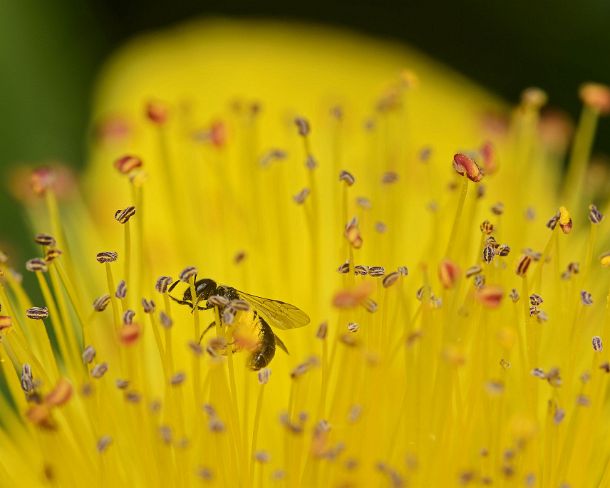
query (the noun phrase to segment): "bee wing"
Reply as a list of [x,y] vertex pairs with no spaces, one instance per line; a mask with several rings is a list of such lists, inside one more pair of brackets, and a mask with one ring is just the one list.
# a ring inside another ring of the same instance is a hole
[[238,291],[241,298],[249,303],[256,311],[260,313],[267,322],[273,327],[284,330],[302,327],[310,323],[310,317],[304,312],[295,306],[285,302],[261,297]]

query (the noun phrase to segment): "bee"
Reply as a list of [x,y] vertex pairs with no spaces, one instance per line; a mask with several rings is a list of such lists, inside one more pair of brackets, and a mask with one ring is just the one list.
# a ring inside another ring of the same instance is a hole
[[[215,304],[209,302],[210,297],[221,297],[226,299],[228,307],[234,300],[243,300],[248,304],[252,312],[253,321],[258,333],[258,343],[248,359],[248,367],[256,372],[269,364],[273,358],[277,346],[288,354],[288,350],[283,342],[274,332],[271,327],[281,330],[286,330],[306,326],[310,321],[309,316],[304,312],[295,306],[285,302],[249,294],[232,287],[219,284],[211,278],[199,279],[195,279],[195,299],[193,299],[190,286],[185,289],[181,298],[173,297],[171,293],[180,281],[174,282],[169,289],[171,299],[180,304],[189,306],[193,310],[208,310],[216,306],[218,300],[214,300]],[[200,342],[203,337],[216,323],[212,322],[201,335]]]

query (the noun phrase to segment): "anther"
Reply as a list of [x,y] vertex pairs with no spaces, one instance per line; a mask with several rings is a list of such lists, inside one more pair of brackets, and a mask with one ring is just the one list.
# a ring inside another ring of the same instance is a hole
[[108,370],[108,364],[105,362],[101,363],[100,363],[93,367],[92,371],[91,369],[91,374],[93,378],[99,379],[103,377],[104,375]]
[[552,368],[545,374],[545,378],[551,386],[556,387],[562,386],[561,385],[562,381],[561,379],[560,372],[558,368]]
[[363,240],[358,226],[358,222],[356,218],[353,218],[346,226],[344,235],[353,248],[358,249],[362,248]]
[[494,247],[490,245],[486,245],[483,249],[482,256],[485,263],[489,264],[492,262],[495,255],[495,251]]
[[104,251],[106,252],[101,252],[97,254],[96,258],[99,263],[108,263],[116,261],[118,258],[118,254],[117,252],[109,251]]
[[477,290],[482,288],[485,284],[486,283],[486,279],[484,275],[480,274],[474,276],[473,283],[474,286]]
[[491,212],[495,215],[499,216],[503,214],[504,212],[504,205],[502,202],[498,202],[491,207]]
[[500,244],[496,251],[496,254],[502,257],[509,255],[510,251],[510,247],[506,244]]
[[115,294],[116,298],[120,299],[124,299],[126,297],[127,291],[127,285],[125,281],[121,280],[117,286],[117,288]]
[[210,468],[204,467],[202,467],[197,470],[197,473],[198,477],[205,481],[209,481],[213,480],[213,473]]
[[519,276],[525,276],[529,267],[531,263],[532,259],[531,257],[527,255],[523,255],[520,259],[517,266],[516,270],[516,274]]
[[603,268],[604,267],[610,267],[610,251],[605,251],[600,257],[600,262]]
[[301,117],[296,117],[294,120],[295,125],[297,126],[298,134],[303,137],[305,137],[309,135],[310,131],[310,127],[309,123],[305,118]]
[[26,310],[26,316],[31,319],[36,320],[41,320],[47,318],[49,314],[48,309],[47,307],[33,307]]
[[453,161],[453,168],[459,175],[463,176],[467,176],[470,180],[474,182],[478,182],[482,179],[483,175],[480,169],[475,161],[466,155],[462,153],[454,154]]
[[554,412],[553,419],[555,423],[555,424],[559,424],[563,420],[565,416],[565,412],[563,409],[556,407]]
[[531,372],[531,374],[535,377],[540,379],[544,379],[546,378],[546,374],[544,372],[541,368],[534,368]]
[[598,336],[594,336],[592,339],[592,344],[594,351],[599,352],[600,352],[603,350],[603,346],[601,338]]
[[132,390],[130,391],[126,391],[124,395],[125,400],[130,403],[137,404],[141,401],[142,397],[142,396],[139,392]]
[[259,383],[259,384],[264,385],[268,383],[270,377],[271,371],[271,370],[267,368],[260,369],[257,375]]
[[172,439],[172,431],[171,427],[166,425],[163,425],[159,427],[158,431],[162,441],[166,444],[168,445],[171,443]]
[[82,359],[84,364],[89,364],[94,360],[96,355],[96,351],[94,347],[90,345],[89,345],[87,346],[86,346],[82,353]]
[[95,311],[100,312],[105,310],[110,302],[111,298],[110,295],[106,294],[95,299],[93,303],[93,307]]
[[134,216],[136,212],[136,208],[133,206],[129,206],[122,210],[117,210],[115,213],[115,220],[122,224],[126,224],[132,216]]
[[428,146],[425,146],[420,149],[418,153],[418,157],[419,161],[423,163],[427,163],[429,160],[432,154],[432,147]]
[[22,390],[26,393],[31,393],[35,388],[35,384],[31,367],[28,363],[24,363],[22,367],[21,378],[21,384]]
[[567,209],[562,206],[559,210],[559,224],[561,229],[564,234],[567,234],[571,232],[573,224],[571,217]]
[[125,155],[115,161],[114,165],[117,170],[122,174],[129,174],[133,171],[142,167],[143,164],[141,159],[135,156],[131,155]]
[[233,259],[234,263],[235,264],[239,264],[244,261],[247,255],[245,251],[241,250],[235,254],[235,255]]
[[572,274],[578,274],[579,272],[579,263],[575,262],[570,262],[567,267],[567,271]]
[[399,178],[399,176],[396,172],[392,171],[386,171],[382,176],[381,182],[384,184],[392,184],[397,182]]
[[235,299],[230,302],[230,306],[236,311],[239,311],[246,312],[250,310],[250,305],[247,301],[240,299]]
[[382,284],[384,288],[388,288],[397,282],[401,275],[398,271],[395,271],[388,274],[383,278],[382,283]]
[[132,309],[127,309],[123,314],[122,321],[123,319],[123,324],[127,325],[132,324],[136,314],[135,311],[131,310]]
[[227,307],[223,310],[222,315],[222,322],[225,324],[229,325],[233,324],[235,318],[236,312],[235,310],[230,307]]
[[368,274],[369,270],[368,266],[364,265],[355,265],[354,268],[354,274],[357,275],[364,276]]
[[268,463],[270,460],[270,455],[265,451],[256,451],[253,456],[256,461],[262,464]]
[[129,381],[124,379],[116,379],[115,384],[115,385],[118,389],[123,390],[127,389],[129,385]]
[[480,225],[480,229],[483,234],[490,235],[494,230],[494,225],[489,221],[488,220],[484,220]]
[[309,188],[303,188],[302,190],[295,195],[293,197],[294,202],[300,205],[304,203],[308,196],[309,196],[310,192]]
[[380,221],[377,221],[375,224],[375,229],[378,233],[382,234],[386,232],[387,230],[387,226],[384,222]]
[[177,386],[183,383],[186,378],[186,374],[183,372],[178,372],[173,375],[170,379],[170,384],[173,386]]
[[362,197],[356,197],[356,202],[359,207],[365,210],[369,210],[372,208],[372,204],[370,200],[368,198],[360,196]]
[[516,303],[519,299],[520,298],[519,294],[516,289],[513,288],[510,293],[509,296],[510,297],[512,301]]
[[191,350],[196,356],[200,356],[203,352],[203,348],[200,344],[192,340],[188,342],[188,346]]
[[316,168],[317,164],[317,163],[314,157],[310,154],[308,154],[306,160],[305,165],[308,170],[313,170]]
[[476,275],[481,273],[482,272],[482,268],[478,265],[474,265],[466,269],[465,274],[466,278],[469,278]]
[[62,253],[62,251],[56,248],[47,248],[45,251],[45,255],[44,259],[46,263],[50,263],[60,256]]
[[531,109],[538,110],[547,103],[548,97],[546,93],[542,89],[535,87],[530,87],[522,91],[521,97],[521,101],[524,106]]
[[328,323],[326,322],[322,322],[318,327],[317,331],[316,332],[316,338],[322,340],[326,339],[328,330]]
[[149,314],[154,312],[156,307],[155,303],[152,299],[150,300],[143,298],[142,301],[143,312]]
[[589,218],[590,222],[594,224],[598,224],[602,221],[604,217],[603,215],[597,208],[594,204],[590,204],[589,207]]
[[34,258],[29,260],[25,263],[25,267],[27,271],[34,272],[47,272],[48,269],[47,264],[43,259],[39,258]]
[[172,327],[173,322],[171,318],[165,311],[161,311],[159,315],[161,325],[166,329],[168,329]]
[[369,298],[365,300],[364,304],[363,304],[365,309],[370,313],[372,313],[376,312],[378,308],[378,304],[373,300]]
[[229,303],[229,299],[221,295],[213,295],[208,298],[207,302],[212,305],[216,307],[226,307]]
[[379,277],[384,275],[385,273],[385,268],[382,266],[370,266],[368,270],[369,276],[375,277]]
[[179,279],[184,282],[188,283],[190,279],[191,278],[196,276],[197,274],[197,268],[193,266],[189,266],[189,267],[184,268],[179,275]]
[[582,304],[587,306],[593,304],[593,301],[591,293],[583,289],[580,293],[581,299]]
[[350,269],[350,262],[348,261],[346,261],[338,267],[337,271],[342,274],[345,274],[349,273]]
[[506,360],[505,358],[501,358],[499,363],[502,368],[505,369],[510,369],[511,365],[510,361]]
[[542,304],[543,302],[543,298],[539,295],[534,293],[532,294],[531,294],[529,298],[530,300],[530,304],[533,306],[538,306]]
[[48,234],[42,233],[40,233],[35,236],[35,242],[40,245],[45,246],[54,246],[56,245],[56,241],[54,237]]
[[397,272],[402,276],[408,276],[408,268],[405,266],[400,266],[397,268]]
[[560,215],[561,214],[557,213],[554,215],[547,221],[546,226],[548,228],[551,230],[554,230],[556,226],[559,221]]
[[268,151],[261,157],[260,162],[261,166],[266,166],[275,161],[280,161],[286,159],[288,155],[287,152],[281,149],[273,148]]
[[359,324],[354,322],[350,322],[347,326],[348,330],[353,333],[358,332],[359,328]]
[[100,454],[101,453],[105,452],[112,442],[112,437],[108,435],[103,435],[98,441],[96,445],[97,450]]
[[166,293],[169,287],[172,283],[173,281],[171,277],[167,276],[162,276],[157,279],[155,286],[156,291],[157,291],[162,294]]
[[345,170],[344,170],[340,172],[339,177],[339,181],[343,181],[347,186],[352,186],[355,182],[355,177],[349,172]]

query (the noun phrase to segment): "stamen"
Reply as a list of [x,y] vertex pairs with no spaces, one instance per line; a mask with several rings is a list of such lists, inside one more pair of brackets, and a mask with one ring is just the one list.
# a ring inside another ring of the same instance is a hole
[[45,255],[44,259],[47,264],[50,263],[60,256],[62,255],[62,251],[56,248],[47,248],[45,251]]
[[0,315],[0,331],[6,330],[12,326],[12,319],[10,316]]
[[504,212],[504,205],[502,202],[498,202],[491,207],[491,211],[494,215],[499,216],[503,214]]
[[182,384],[186,378],[186,374],[183,372],[178,372],[173,375],[170,379],[170,384],[173,386],[178,386]]
[[121,327],[119,331],[119,339],[122,344],[126,346],[130,346],[136,343],[140,336],[140,326],[136,322],[131,324],[126,324]]
[[49,316],[49,312],[47,307],[33,307],[26,310],[26,316],[31,319],[36,320],[41,320],[46,318]]
[[123,324],[127,325],[132,324],[136,314],[134,310],[128,309],[123,314]]
[[597,83],[586,83],[581,86],[579,93],[581,99],[585,105],[595,110],[598,114],[605,115],[610,113],[610,88],[605,85]]
[[295,125],[297,126],[298,134],[303,137],[306,137],[310,132],[310,127],[309,123],[305,118],[301,117],[296,117],[294,120]]
[[589,207],[589,214],[588,214],[590,222],[593,224],[598,224],[602,221],[604,217],[603,215],[597,208],[594,204],[590,204]]
[[370,210],[372,207],[371,201],[368,198],[360,196],[362,197],[357,197],[356,202],[358,206],[364,210]]
[[48,246],[52,247],[56,245],[56,241],[54,237],[48,234],[40,233],[35,236],[35,242],[40,245],[44,246]]
[[383,222],[379,221],[375,223],[375,229],[378,233],[382,234],[386,232],[387,230],[387,225]]
[[495,251],[494,247],[490,245],[486,245],[483,249],[482,256],[485,263],[489,264],[492,262],[495,255]]
[[150,300],[143,298],[142,300],[142,304],[144,313],[151,314],[149,313],[154,313],[156,307],[155,303],[152,299]]
[[48,270],[47,263],[43,259],[39,258],[34,258],[29,260],[25,263],[25,267],[27,271],[34,272],[47,272]]
[[271,371],[271,370],[267,368],[262,368],[264,369],[259,370],[257,376],[259,384],[264,385],[268,383],[270,377]]
[[489,221],[488,220],[484,220],[480,225],[480,229],[483,234],[490,235],[494,230],[494,225]]
[[355,265],[354,268],[354,274],[357,275],[364,276],[368,274],[369,270],[368,266],[364,265]]
[[342,264],[338,267],[337,271],[342,274],[346,274],[349,273],[350,269],[350,263],[351,262],[347,261],[346,262]]
[[93,307],[95,311],[100,312],[104,311],[107,307],[110,302],[111,298],[110,295],[106,294],[95,299],[93,303]]
[[529,298],[530,300],[530,304],[533,306],[538,306],[542,304],[543,303],[543,299],[540,295],[532,293]]
[[354,322],[350,322],[347,326],[348,330],[353,333],[358,332],[359,328],[359,324]]
[[355,177],[349,172],[344,170],[340,172],[339,177],[339,181],[343,181],[347,186],[352,186],[355,182]]
[[480,274],[474,276],[473,283],[473,284],[476,290],[480,289],[485,285],[486,281],[486,279],[484,275]]
[[121,280],[118,285],[115,294],[116,298],[120,299],[124,299],[126,297],[127,291],[127,285],[125,281]]
[[96,351],[93,346],[89,345],[83,350],[82,357],[82,359],[84,364],[88,364],[92,363],[96,356]]
[[115,220],[122,224],[126,224],[133,215],[135,215],[136,211],[135,207],[134,206],[130,206],[122,210],[117,210],[115,213]]
[[97,450],[100,454],[104,452],[105,452],[112,442],[112,437],[108,435],[103,435],[98,441],[96,446]]
[[169,315],[167,315],[165,311],[161,311],[159,314],[160,322],[162,326],[166,329],[170,329],[174,323]]
[[111,251],[104,251],[106,252],[101,252],[97,254],[96,258],[99,263],[110,263],[116,261],[118,258],[118,253]]
[[91,371],[91,376],[96,379],[101,379],[104,375],[108,370],[108,365],[105,361],[96,365],[95,365]]
[[510,297],[512,301],[516,303],[519,300],[520,296],[516,289],[513,288],[509,296]]
[[167,292],[169,287],[172,283],[173,281],[171,277],[167,276],[162,276],[157,279],[157,280],[155,284],[155,288],[159,293],[163,294]]
[[489,308],[497,308],[501,303],[502,299],[504,295],[503,289],[499,286],[495,285],[487,285],[476,291],[476,295],[477,299],[485,306]]
[[529,267],[531,263],[532,259],[531,257],[527,255],[523,255],[520,259],[517,266],[516,270],[516,274],[521,277],[525,276]]
[[394,271],[385,276],[382,281],[382,284],[384,288],[388,288],[395,284],[401,276],[401,275],[398,271]]
[[466,278],[469,278],[476,275],[481,273],[482,272],[482,268],[478,265],[474,265],[466,269],[465,274]]
[[386,171],[382,176],[381,183],[384,184],[391,184],[395,183],[399,180],[399,176],[396,172],[392,171]]
[[184,282],[189,283],[190,279],[194,277],[196,277],[198,271],[196,267],[192,266],[189,266],[182,270],[180,274],[179,275],[179,280]]
[[599,352],[603,351],[603,346],[601,337],[597,336],[594,336],[592,339],[592,344],[594,351]]
[[326,322],[322,322],[318,327],[317,331],[316,332],[316,338],[322,340],[326,339],[328,330],[328,323]]
[[382,266],[371,266],[368,268],[368,272],[369,276],[375,277],[379,277],[384,275],[385,273],[385,268]]
[[23,391],[27,394],[33,392],[35,387],[35,384],[31,367],[28,363],[24,363],[22,367],[21,378],[21,386]]
[[300,192],[293,196],[293,199],[297,204],[302,205],[305,201],[308,196],[309,196],[310,192],[309,188],[303,188]]
[[550,230],[554,230],[556,226],[559,221],[560,215],[560,213],[559,212],[550,218],[546,224],[546,227],[550,229]]
[[592,294],[587,291],[583,290],[580,292],[581,300],[582,304],[586,306],[592,305],[593,303]]
[[509,246],[505,244],[501,244],[496,251],[496,254],[502,257],[504,257],[508,256],[510,252],[510,248]]

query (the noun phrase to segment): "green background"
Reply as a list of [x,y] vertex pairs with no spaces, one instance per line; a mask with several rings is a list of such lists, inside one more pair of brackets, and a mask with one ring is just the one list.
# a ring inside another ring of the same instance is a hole
[[[378,36],[406,41],[481,83],[508,100],[516,100],[523,87],[534,85],[541,86],[549,93],[552,104],[563,108],[575,116],[578,111],[577,88],[582,81],[591,80],[610,83],[610,2],[602,0],[575,1],[446,1],[442,2],[378,1],[374,2],[313,0],[298,3],[275,0],[228,0],[220,3],[185,0],[154,2],[138,0],[0,0],[0,174],[3,187],[0,193],[0,242],[11,242],[22,248],[28,239],[18,207],[6,193],[6,169],[21,162],[39,162],[55,158],[78,168],[83,164],[92,86],[101,64],[122,41],[140,32],[165,26],[181,20],[203,15],[261,17],[322,22],[349,27]],[[610,153],[610,123],[603,122],[596,144],[597,150]]]

